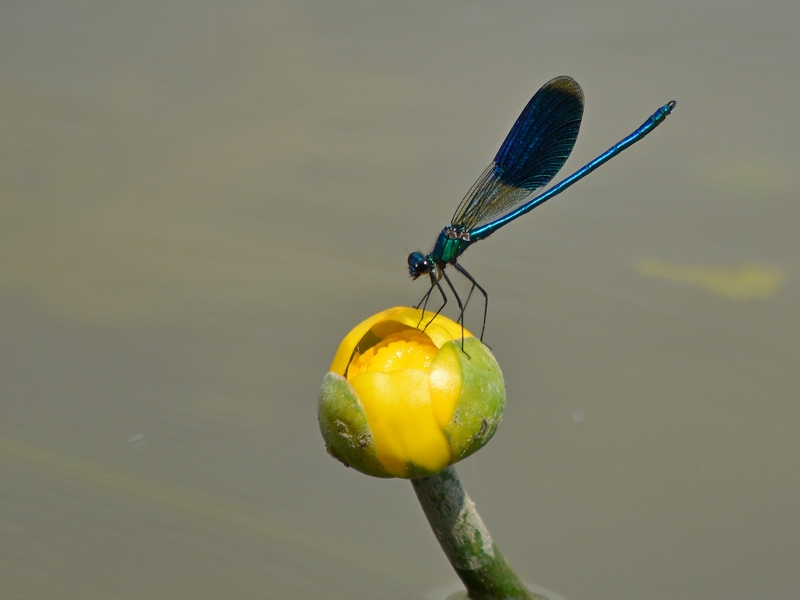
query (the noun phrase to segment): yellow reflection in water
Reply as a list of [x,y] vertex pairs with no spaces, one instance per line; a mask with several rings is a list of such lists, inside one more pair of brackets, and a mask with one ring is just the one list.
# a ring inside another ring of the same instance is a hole
[[786,281],[785,273],[775,268],[752,263],[744,263],[737,267],[729,267],[709,265],[697,265],[672,263],[655,259],[644,259],[635,266],[635,271],[641,275],[663,279],[686,285],[691,285],[715,293],[732,300],[739,300],[770,297],[779,291]]

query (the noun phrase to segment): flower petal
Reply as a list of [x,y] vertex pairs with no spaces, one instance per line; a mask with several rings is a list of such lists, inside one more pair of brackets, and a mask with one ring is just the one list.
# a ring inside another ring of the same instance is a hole
[[444,344],[436,356],[430,368],[429,379],[432,407],[437,424],[443,429],[451,423],[456,406],[461,396],[463,388],[461,362],[458,354],[462,353],[458,343]]
[[351,383],[363,406],[375,444],[378,459],[387,472],[398,477],[409,477],[409,462],[416,467],[415,471],[433,474],[448,465],[451,456],[445,435],[435,420],[431,403],[427,371],[409,369],[389,373],[371,372],[359,374]]
[[363,353],[370,347],[392,333],[402,330],[404,326],[415,329],[421,324],[422,330],[433,342],[440,349],[446,342],[457,339],[461,339],[462,331],[465,337],[472,337],[471,333],[456,323],[440,315],[433,319],[433,312],[406,307],[395,307],[381,312],[367,319],[351,330],[340,344],[329,371],[343,375],[356,352]]

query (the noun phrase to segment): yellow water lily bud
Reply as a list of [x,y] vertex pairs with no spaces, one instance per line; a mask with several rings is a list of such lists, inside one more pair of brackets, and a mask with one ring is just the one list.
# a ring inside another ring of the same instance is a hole
[[429,476],[477,451],[492,438],[501,419],[505,404],[505,388],[499,367],[490,350],[465,329],[462,349],[462,326],[440,315],[429,323],[432,313],[410,308],[398,307],[381,312],[355,327],[341,343],[321,389],[318,407],[320,428],[329,453],[346,465],[373,476],[414,478]]

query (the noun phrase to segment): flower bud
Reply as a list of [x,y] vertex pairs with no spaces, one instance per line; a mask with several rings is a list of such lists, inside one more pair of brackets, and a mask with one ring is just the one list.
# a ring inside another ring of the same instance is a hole
[[[440,315],[430,322],[426,320],[431,314],[416,309],[400,307],[384,311],[359,324],[342,341],[321,389],[318,408],[320,428],[329,453],[346,465],[373,476],[414,478],[429,476],[477,451],[492,438],[501,419],[505,403],[505,390],[499,366],[489,349],[465,330],[462,350],[462,326]],[[424,331],[416,327],[425,323]]]

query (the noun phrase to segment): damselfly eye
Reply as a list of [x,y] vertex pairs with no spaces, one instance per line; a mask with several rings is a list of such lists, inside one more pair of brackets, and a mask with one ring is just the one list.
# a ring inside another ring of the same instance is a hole
[[431,272],[433,269],[433,264],[431,260],[419,252],[414,252],[409,255],[408,260],[409,272],[412,279],[416,279],[423,274]]

